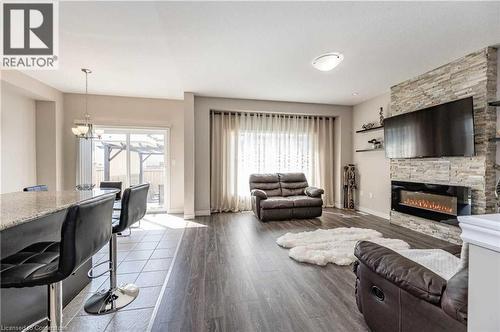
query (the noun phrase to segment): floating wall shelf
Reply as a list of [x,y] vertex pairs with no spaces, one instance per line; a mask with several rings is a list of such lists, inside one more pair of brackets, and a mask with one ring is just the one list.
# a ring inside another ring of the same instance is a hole
[[385,127],[383,126],[376,126],[378,127],[374,127],[367,129],[357,130],[356,133],[361,133],[371,131],[382,129]]
[[356,150],[356,152],[361,152],[376,151],[382,151],[385,149],[383,148],[378,148],[374,149],[372,148],[370,149],[366,149]]

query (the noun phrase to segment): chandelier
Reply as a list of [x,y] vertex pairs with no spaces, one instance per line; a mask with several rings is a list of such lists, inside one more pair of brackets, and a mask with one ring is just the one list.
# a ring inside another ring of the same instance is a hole
[[103,133],[103,130],[93,130],[93,125],[90,116],[88,112],[88,75],[93,72],[89,69],[83,68],[81,70],[85,75],[85,105],[84,109],[83,120],[75,120],[75,126],[71,128],[72,132],[77,138],[84,139],[100,139]]

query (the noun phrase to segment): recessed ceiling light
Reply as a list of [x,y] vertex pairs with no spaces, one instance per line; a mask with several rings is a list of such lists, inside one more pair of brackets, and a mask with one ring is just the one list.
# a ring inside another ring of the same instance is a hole
[[357,92],[353,92],[352,94],[353,96],[357,96],[360,94]]
[[336,52],[333,52],[329,53],[323,54],[315,58],[312,62],[312,66],[317,69],[321,71],[329,71],[333,69],[343,61],[344,57],[341,53]]

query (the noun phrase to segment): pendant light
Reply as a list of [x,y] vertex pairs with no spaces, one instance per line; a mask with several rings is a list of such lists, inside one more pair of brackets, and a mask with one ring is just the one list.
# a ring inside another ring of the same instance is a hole
[[97,130],[95,131],[96,137],[94,134],[93,125],[90,116],[88,112],[88,75],[93,72],[85,67],[80,70],[85,74],[85,102],[84,109],[83,120],[75,121],[75,126],[71,128],[72,132],[77,138],[82,139],[100,139],[103,131]]

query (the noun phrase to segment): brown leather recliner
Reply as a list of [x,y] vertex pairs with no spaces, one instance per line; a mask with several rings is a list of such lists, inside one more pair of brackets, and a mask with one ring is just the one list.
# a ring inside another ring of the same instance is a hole
[[433,332],[458,332],[467,331],[468,268],[462,269],[447,281],[430,270],[402,256],[390,249],[368,241],[361,241],[356,245],[355,256],[359,259],[354,265],[354,271],[356,275],[356,300],[358,307],[370,329],[375,332]]
[[309,187],[304,173],[272,173],[270,174],[252,174],[250,177],[250,186],[252,198],[252,208],[256,216],[262,221],[279,220],[284,220],[304,218],[314,218],[322,215],[322,209],[323,201],[321,195],[325,192],[321,188]]

